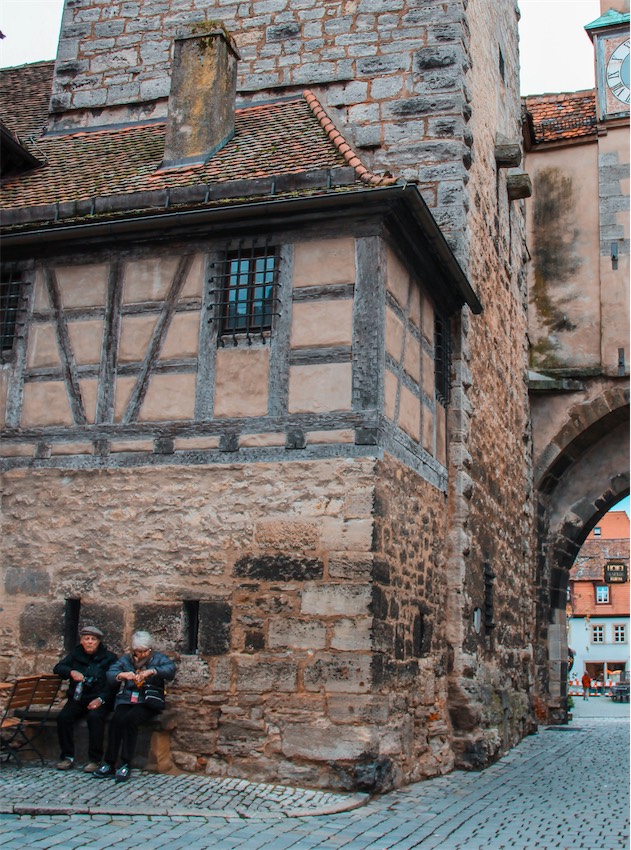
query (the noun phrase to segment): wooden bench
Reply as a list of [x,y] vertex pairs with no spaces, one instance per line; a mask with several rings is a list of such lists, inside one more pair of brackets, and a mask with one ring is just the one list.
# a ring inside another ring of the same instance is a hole
[[[160,772],[169,772],[173,767],[170,751],[170,737],[175,725],[175,713],[167,708],[153,720],[140,727],[135,757],[132,763],[132,767]],[[43,718],[37,709],[29,709],[26,713],[26,718],[38,722],[42,730],[39,740],[39,747],[46,760],[56,761],[59,757],[56,720],[62,706],[51,709]],[[90,762],[88,754],[88,732],[87,721],[85,717],[75,724],[75,756],[78,764]],[[109,715],[106,724],[105,742],[109,729]]]
[[43,764],[45,759],[40,741],[43,732],[49,721],[52,707],[57,697],[62,681],[59,676],[44,674],[17,678],[7,696],[0,722],[0,763],[7,763],[13,759],[17,766],[21,766],[22,757],[37,756]]

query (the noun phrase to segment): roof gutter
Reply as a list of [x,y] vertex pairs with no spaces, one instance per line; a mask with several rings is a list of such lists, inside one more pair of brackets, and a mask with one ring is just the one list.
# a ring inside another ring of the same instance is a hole
[[232,199],[225,204],[187,208],[168,207],[168,194],[161,208],[139,214],[125,214],[130,207],[116,214],[114,206],[109,219],[74,221],[53,221],[30,228],[26,225],[12,231],[7,228],[6,218],[2,239],[4,252],[21,253],[23,249],[35,247],[38,254],[46,246],[81,241],[83,248],[87,239],[119,242],[167,230],[172,238],[194,237],[197,230],[212,225],[215,233],[236,229],[235,225],[261,226],[270,227],[289,223],[293,226],[326,215],[330,218],[332,209],[364,215],[382,213],[389,223],[407,236],[407,244],[417,255],[429,253],[432,259],[432,271],[447,283],[453,295],[453,305],[466,303],[475,314],[482,312],[482,306],[463,271],[415,184],[407,183],[380,187],[345,188],[295,197],[276,197],[235,203]]

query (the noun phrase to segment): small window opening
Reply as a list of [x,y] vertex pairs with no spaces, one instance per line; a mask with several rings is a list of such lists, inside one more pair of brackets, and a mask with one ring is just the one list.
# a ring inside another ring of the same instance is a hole
[[244,335],[248,343],[252,343],[252,337],[258,337],[264,341],[266,332],[271,332],[274,315],[278,314],[277,274],[278,268],[278,259],[276,249],[269,247],[251,248],[227,252],[217,288],[219,294],[214,307],[219,323],[219,345],[225,345],[225,337],[231,337],[235,345],[238,341],[237,336]]
[[498,49],[499,55],[499,70],[500,76],[503,82],[505,81],[505,62],[501,48]]
[[200,605],[199,600],[185,600],[183,603],[184,627],[184,654],[192,655],[197,654],[199,643],[199,609]]
[[601,528],[597,526],[593,528],[593,535],[596,536],[601,536]]
[[21,282],[21,274],[14,272],[3,272],[0,278],[0,362],[6,362],[10,359],[13,349],[17,320],[20,304]]
[[77,644],[79,639],[79,622],[81,607],[81,600],[78,598],[68,598],[65,600],[64,621],[64,647],[66,652],[70,652]]
[[492,567],[487,561],[484,565],[484,625],[486,630],[490,631],[495,628],[494,613],[494,582],[496,577],[491,568]]

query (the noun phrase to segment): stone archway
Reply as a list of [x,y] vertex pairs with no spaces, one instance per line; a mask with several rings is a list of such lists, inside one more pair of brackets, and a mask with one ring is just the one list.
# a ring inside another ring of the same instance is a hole
[[567,658],[566,605],[569,571],[588,533],[605,513],[629,492],[629,392],[614,386],[590,400],[567,409],[567,416],[553,439],[541,454],[537,466],[538,538],[536,638],[537,714],[541,722],[564,722],[566,718]]

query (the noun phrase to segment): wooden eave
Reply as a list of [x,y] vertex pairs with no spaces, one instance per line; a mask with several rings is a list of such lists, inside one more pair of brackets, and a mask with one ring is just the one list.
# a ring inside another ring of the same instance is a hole
[[[303,182],[295,180],[293,193],[280,180],[244,181],[241,187],[222,184],[216,188],[226,197],[224,202],[216,192],[210,198],[207,186],[193,186],[33,208],[6,210],[3,216],[2,236],[5,259],[45,256],[62,249],[85,251],[88,246],[163,238],[166,231],[170,240],[186,240],[201,236],[212,226],[213,235],[229,236],[300,228],[319,221],[330,222],[332,218],[381,221],[394,236],[411,266],[421,279],[438,307],[450,316],[467,304],[474,313],[481,313],[482,306],[415,184],[399,183],[383,187],[349,185],[349,169],[343,168],[329,174],[323,189],[322,176],[312,176],[310,192]],[[284,188],[285,194],[272,194]]]

